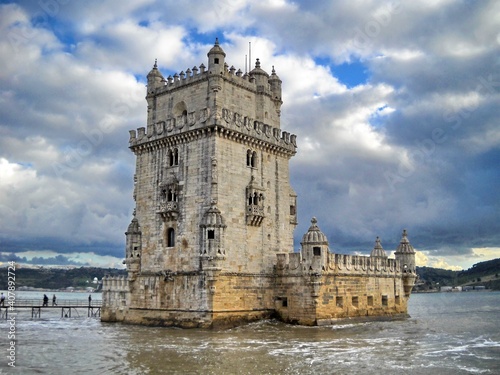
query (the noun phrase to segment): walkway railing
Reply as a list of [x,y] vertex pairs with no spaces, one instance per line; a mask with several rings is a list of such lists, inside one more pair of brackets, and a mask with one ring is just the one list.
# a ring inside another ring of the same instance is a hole
[[102,300],[92,300],[90,304],[88,300],[63,299],[56,299],[56,306],[53,306],[52,300],[50,297],[47,306],[43,306],[43,299],[16,299],[14,303],[14,308],[30,307],[83,307],[88,307],[89,305],[93,307],[102,307]]
[[82,308],[87,309],[87,317],[100,317],[102,304],[102,300],[90,300],[92,301],[84,300],[66,299],[56,300],[56,304],[53,304],[52,299],[50,299],[46,306],[43,303],[43,299],[16,299],[13,305],[0,305],[0,319],[7,320],[9,315],[18,309],[31,309],[31,318],[40,318],[42,310],[48,309],[52,311],[57,308],[61,309],[61,318],[72,318],[72,311],[80,316],[77,308],[82,309]]

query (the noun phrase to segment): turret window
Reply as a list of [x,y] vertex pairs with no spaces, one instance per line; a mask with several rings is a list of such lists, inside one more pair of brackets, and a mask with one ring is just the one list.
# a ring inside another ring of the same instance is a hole
[[313,255],[316,256],[321,256],[321,248],[316,246],[314,247],[313,248]]
[[215,231],[213,230],[207,230],[207,239],[211,240],[215,239]]
[[214,58],[214,64],[219,64],[219,58]]

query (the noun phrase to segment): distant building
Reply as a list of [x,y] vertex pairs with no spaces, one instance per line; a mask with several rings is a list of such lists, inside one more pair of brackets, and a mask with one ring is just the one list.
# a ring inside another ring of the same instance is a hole
[[313,217],[309,229],[302,239],[300,252],[293,253],[293,232],[297,224],[297,196],[290,184],[289,161],[296,153],[296,137],[280,128],[282,82],[273,68],[270,74],[263,70],[258,59],[253,70],[247,74],[225,63],[226,55],[217,41],[208,54],[208,62],[165,79],[155,64],[147,76],[147,126],[130,131],[129,147],[136,156],[134,199],[137,207],[126,234],[126,278],[104,277],[102,320],[152,325],[172,325],[186,327],[229,326],[274,316],[286,322],[307,325],[329,324],[345,318],[363,319],[406,315],[408,299],[416,278],[415,253],[404,231],[394,259],[389,260],[378,238],[369,257],[331,253],[327,239]]

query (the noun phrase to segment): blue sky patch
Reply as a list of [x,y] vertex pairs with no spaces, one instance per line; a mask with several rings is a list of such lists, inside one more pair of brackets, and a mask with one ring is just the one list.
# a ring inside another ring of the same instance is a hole
[[369,71],[367,66],[363,64],[360,60],[356,60],[352,62],[346,63],[348,62],[338,65],[334,64],[328,57],[322,57],[320,58],[316,58],[314,59],[317,64],[324,66],[328,66],[335,77],[337,77],[340,82],[350,88],[367,83],[369,79]]

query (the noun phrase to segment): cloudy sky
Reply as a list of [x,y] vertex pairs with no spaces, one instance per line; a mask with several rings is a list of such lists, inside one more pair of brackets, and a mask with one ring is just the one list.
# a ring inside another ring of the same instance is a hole
[[334,1],[243,0],[195,1],[114,0],[104,1],[33,0],[29,1],[0,1],[0,261],[16,260],[23,263],[120,266],[124,255],[124,233],[131,218],[134,156],[128,149],[128,130],[146,125],[145,77],[156,59],[164,76],[207,62],[207,53],[218,36],[229,64],[244,70],[249,41],[252,46],[252,59],[259,58],[264,69],[270,72],[273,65],[283,82],[282,128],[298,136],[298,152],[291,162],[292,183],[299,197],[295,250],[314,215],[335,252],[369,254],[377,235],[388,253],[396,247],[404,227],[408,230],[410,241],[419,252],[419,265],[467,268],[477,262],[500,257],[500,1],[455,0],[403,1],[358,0]]

